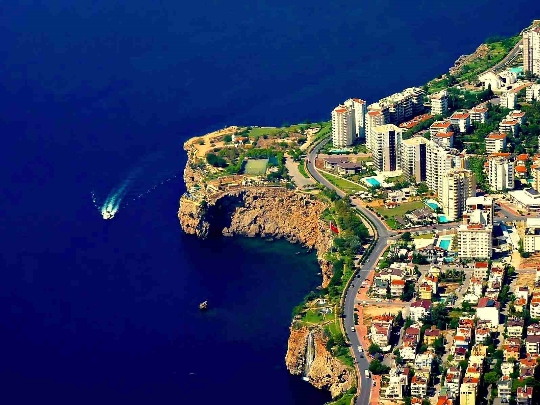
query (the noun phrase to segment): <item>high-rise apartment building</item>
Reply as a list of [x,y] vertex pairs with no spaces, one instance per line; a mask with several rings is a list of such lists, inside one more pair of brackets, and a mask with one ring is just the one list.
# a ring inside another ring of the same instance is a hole
[[354,120],[353,119],[354,125],[353,131],[356,139],[365,139],[365,117],[367,110],[367,105],[365,101],[357,98],[353,98],[345,101],[344,105],[349,108],[353,110]]
[[465,156],[461,155],[457,150],[446,148],[433,141],[429,141],[426,147],[426,180],[427,186],[439,196],[442,196],[443,182],[443,175],[451,169],[454,168],[465,168]]
[[416,182],[422,182],[426,180],[426,153],[427,145],[429,141],[423,137],[413,137],[413,138],[401,141],[401,167],[404,173]]
[[492,238],[493,240],[493,229],[492,225],[472,224],[467,225],[463,224],[458,227],[458,255],[460,258],[471,259],[488,259],[492,257],[493,250]]
[[387,123],[384,115],[381,111],[376,110],[370,111],[366,114],[365,118],[366,118],[365,122],[366,126],[365,128],[366,146],[369,150],[372,150],[372,143],[373,135],[372,137],[373,129],[378,126],[381,126]]
[[486,152],[487,154],[491,154],[503,151],[507,144],[507,137],[506,133],[493,132],[488,135],[485,140]]
[[397,93],[379,100],[379,101],[368,106],[368,111],[380,111],[385,117],[385,123],[399,124],[416,115],[417,115],[423,111],[423,98],[424,92],[422,88],[412,87],[414,88],[408,88],[399,93]]
[[384,171],[393,171],[399,169],[400,165],[401,146],[402,138],[402,129],[392,124],[386,124],[373,128],[372,134],[372,153],[374,164],[377,170]]
[[465,210],[467,198],[472,197],[476,195],[476,182],[474,174],[472,171],[465,169],[452,169],[443,174],[442,197],[441,199],[444,213],[449,221],[453,221],[461,217]]
[[354,114],[352,109],[340,104],[339,106],[332,111],[332,138],[333,146],[337,148],[350,146],[353,142]]
[[540,27],[536,27],[523,32],[523,65],[524,71],[528,71],[534,74],[540,75]]
[[509,156],[504,156],[507,154],[499,154],[503,156],[493,156],[488,159],[488,178],[491,189],[495,191],[499,191],[510,190],[514,188],[514,176],[515,162],[511,160]]
[[532,102],[533,100],[540,101],[540,84],[536,83],[526,88],[526,101],[528,102]]

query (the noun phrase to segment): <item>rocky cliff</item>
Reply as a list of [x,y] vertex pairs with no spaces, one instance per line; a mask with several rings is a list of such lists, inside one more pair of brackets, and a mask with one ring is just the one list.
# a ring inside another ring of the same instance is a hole
[[[319,218],[326,207],[325,203],[308,194],[279,187],[251,187],[246,180],[241,178],[221,179],[208,183],[204,180],[202,171],[190,162],[193,154],[187,143],[186,149],[190,157],[184,171],[184,178],[188,192],[181,198],[178,216],[182,229],[187,233],[204,239],[212,234],[254,236],[279,239],[283,238],[292,243],[299,243],[316,251],[322,274],[322,286],[326,288],[332,276],[331,265],[324,257],[332,245],[332,236],[327,224]],[[334,397],[347,390],[355,383],[353,371],[349,369],[327,351],[322,330],[318,328],[309,330],[305,328],[298,329],[292,325],[286,357],[287,368],[294,375],[304,374],[315,387],[328,389]],[[308,338],[310,334],[309,361],[306,367],[306,354],[308,350]]]
[[[329,390],[333,398],[348,390],[354,386],[355,377],[352,371],[334,357],[326,348],[326,340],[321,329],[319,327],[311,329],[305,327],[297,328],[291,327],[291,332],[288,343],[288,348],[285,360],[288,370],[295,375],[303,375],[308,378],[309,382],[317,388]],[[308,368],[306,366],[306,355],[308,347],[308,335],[312,333],[314,349],[314,358]]]

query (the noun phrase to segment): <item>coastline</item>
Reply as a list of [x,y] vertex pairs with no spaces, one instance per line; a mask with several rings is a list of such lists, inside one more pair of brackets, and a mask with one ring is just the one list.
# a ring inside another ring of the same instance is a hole
[[[201,137],[193,137],[183,145],[189,157],[184,170],[184,180],[188,191],[180,200],[178,216],[183,231],[203,239],[211,235],[258,237],[270,239],[284,239],[292,243],[297,243],[315,251],[321,272],[321,288],[327,287],[333,275],[332,264],[327,258],[332,246],[332,232],[321,218],[323,212],[329,205],[307,193],[278,186],[229,185],[225,183],[218,186],[206,182],[203,177],[204,172],[194,164],[199,155],[193,145],[203,139],[208,142],[213,138],[234,132],[237,127],[230,127]],[[290,333],[285,361],[288,371],[294,375],[302,375],[316,388],[329,390],[333,399],[357,387],[355,372],[327,349],[328,336],[320,325],[303,325],[293,319],[290,326]]]

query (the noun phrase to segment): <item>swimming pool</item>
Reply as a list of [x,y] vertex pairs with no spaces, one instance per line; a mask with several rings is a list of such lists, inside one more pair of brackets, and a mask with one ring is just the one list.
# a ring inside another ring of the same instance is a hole
[[438,222],[441,223],[445,223],[449,222],[446,216],[441,214],[439,214],[438,217]]
[[439,241],[439,247],[440,247],[445,250],[449,250],[451,242],[452,241],[448,239],[444,239]]
[[363,179],[372,186],[375,187],[379,187],[381,185],[380,182],[373,177],[371,177]]
[[440,205],[435,201],[430,199],[425,201],[425,204],[430,207],[433,211],[438,211],[436,210],[440,208]]

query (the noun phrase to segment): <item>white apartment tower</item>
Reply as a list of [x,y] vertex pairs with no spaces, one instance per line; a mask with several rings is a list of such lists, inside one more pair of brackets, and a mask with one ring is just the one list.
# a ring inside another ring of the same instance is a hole
[[492,237],[493,229],[492,225],[472,224],[467,225],[463,224],[458,227],[458,257],[469,259],[475,258],[480,259],[488,259],[492,257]]
[[500,96],[500,103],[501,107],[512,109],[516,108],[516,103],[517,95],[515,92],[509,91],[504,93]]
[[476,180],[473,172],[466,169],[452,169],[443,174],[442,199],[443,210],[448,220],[453,221],[461,217],[465,210],[467,198],[472,197],[476,195]]
[[340,105],[332,111],[332,139],[334,148],[338,148],[350,146],[353,142],[354,114],[352,109],[348,108],[343,105]]
[[426,147],[426,182],[428,187],[440,197],[442,196],[443,186],[443,175],[453,168],[465,168],[465,157],[457,153],[457,151],[453,149],[449,149],[442,146],[433,141],[429,141]]
[[440,115],[445,115],[448,110],[448,94],[447,90],[441,90],[441,91],[430,96],[431,102],[431,115],[435,116]]
[[366,147],[370,150],[372,150],[372,141],[373,137],[372,135],[374,127],[381,126],[387,123],[384,115],[381,111],[377,110],[373,110],[368,112],[365,116],[365,127]]
[[400,165],[401,146],[402,138],[402,129],[392,124],[386,124],[373,128],[372,133],[372,153],[374,164],[377,170],[384,171],[393,171],[399,169]]
[[345,101],[344,105],[349,108],[353,110],[354,120],[354,124],[353,133],[355,134],[355,138],[358,139],[358,138],[363,139],[365,138],[365,117],[367,110],[367,105],[365,101],[357,98],[353,98]]
[[540,84],[536,83],[526,88],[526,101],[528,102],[532,102],[533,100],[540,101]]
[[401,142],[401,170],[417,183],[426,180],[426,153],[427,145],[429,141],[423,137],[414,137]]
[[523,33],[523,63],[524,71],[529,71],[534,74],[540,75],[540,27],[536,27],[524,32]]
[[514,188],[514,167],[515,163],[505,156],[490,157],[488,163],[488,178],[491,189],[497,191],[510,190]]

